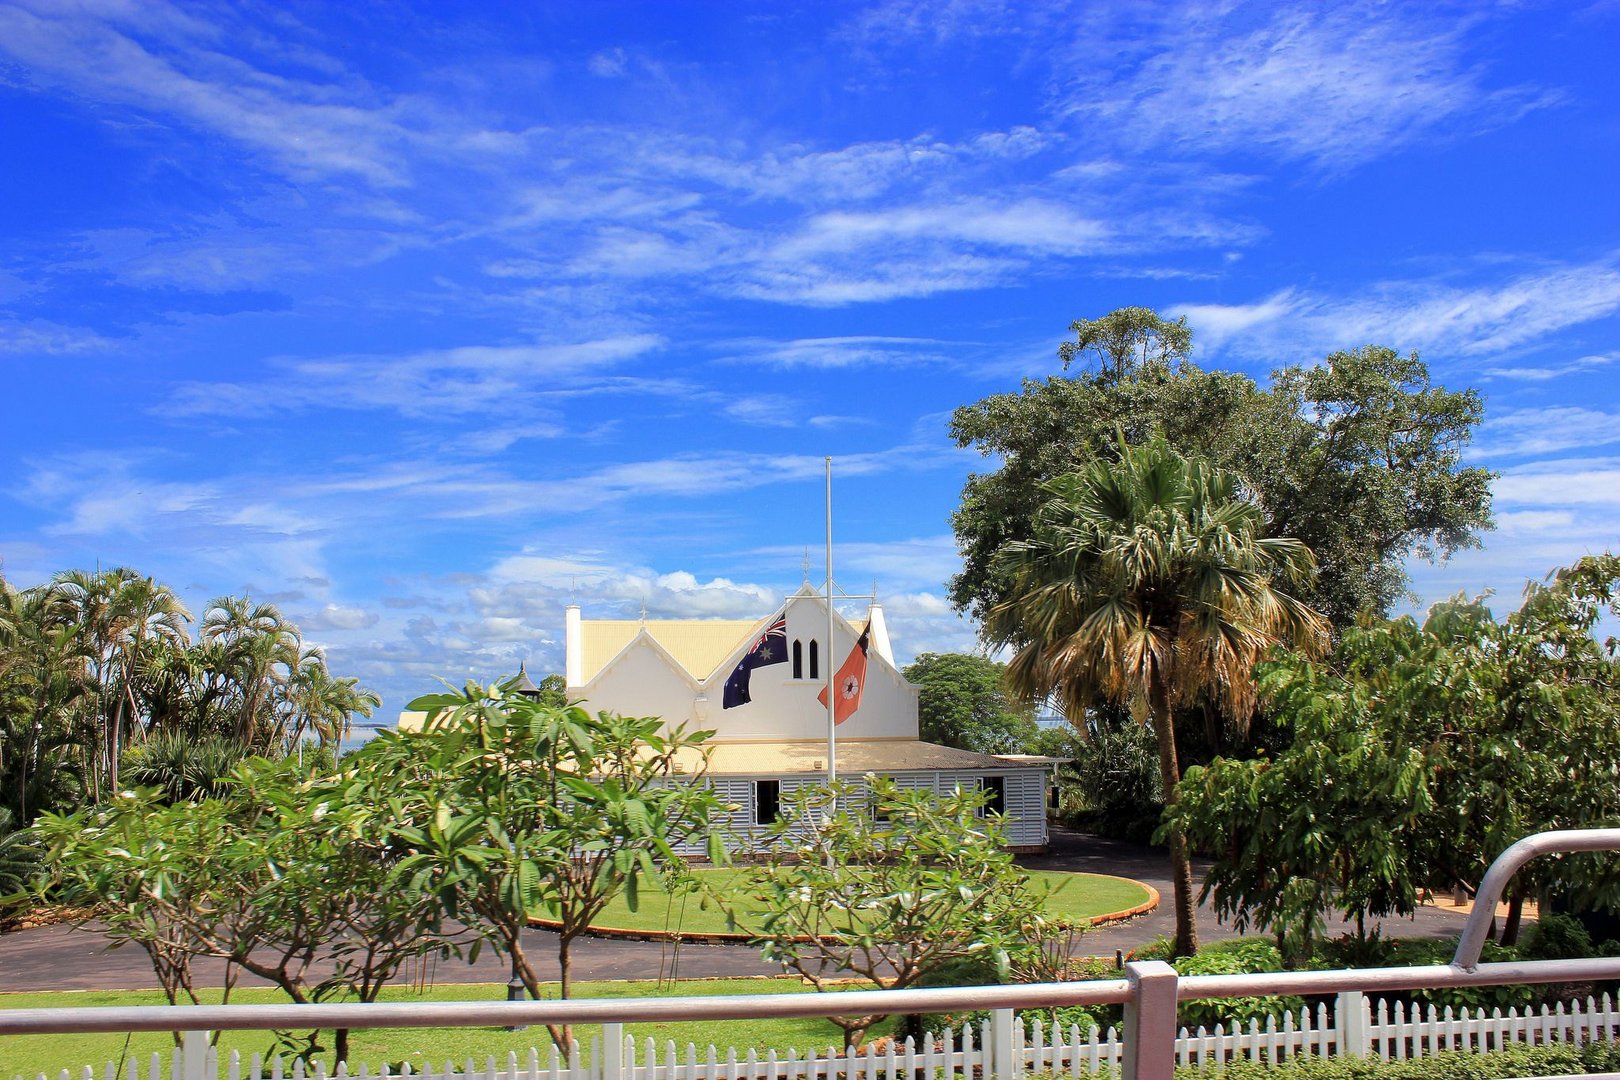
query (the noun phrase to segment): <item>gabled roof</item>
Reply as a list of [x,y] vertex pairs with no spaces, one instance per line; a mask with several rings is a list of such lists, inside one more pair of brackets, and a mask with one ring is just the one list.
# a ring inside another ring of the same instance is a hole
[[581,685],[588,683],[644,629],[696,681],[703,681],[742,642],[761,631],[764,619],[742,620],[581,620]]

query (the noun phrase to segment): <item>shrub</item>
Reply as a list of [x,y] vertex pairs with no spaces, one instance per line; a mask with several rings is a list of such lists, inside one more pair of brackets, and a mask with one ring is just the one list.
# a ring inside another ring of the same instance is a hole
[[[1301,1058],[1278,1064],[1241,1062],[1228,1065],[1224,1071],[1225,1080],[1438,1080],[1496,1080],[1500,1078],[1610,1072],[1620,1069],[1620,1044],[1609,1043],[1569,1044],[1556,1043],[1537,1046],[1518,1046],[1495,1052],[1445,1051],[1429,1057],[1399,1061],[1382,1061],[1376,1058]],[[1198,1080],[1215,1075],[1211,1068],[1184,1067],[1176,1069],[1177,1080]]]
[[[1266,940],[1241,938],[1212,943],[1193,957],[1174,961],[1178,973],[1184,976],[1234,974],[1283,970],[1282,956],[1274,944]],[[1180,1022],[1191,1030],[1200,1027],[1212,1029],[1218,1024],[1229,1030],[1252,1019],[1264,1020],[1268,1016],[1280,1016],[1286,1012],[1297,1012],[1305,1003],[1299,996],[1256,997],[1194,999],[1182,1002],[1179,1009]]]
[[1558,913],[1543,914],[1526,934],[1519,950],[1522,957],[1528,960],[1549,960],[1583,958],[1595,955],[1597,951],[1588,930],[1574,916]]

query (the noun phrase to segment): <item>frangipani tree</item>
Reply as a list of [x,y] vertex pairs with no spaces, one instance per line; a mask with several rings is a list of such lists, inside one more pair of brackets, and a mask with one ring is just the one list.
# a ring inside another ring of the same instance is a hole
[[[355,828],[374,831],[386,844],[413,852],[400,863],[399,888],[436,895],[446,914],[474,927],[511,958],[513,973],[538,997],[541,977],[521,938],[533,915],[557,920],[561,996],[572,992],[572,946],[611,900],[623,893],[633,909],[643,884],[661,884],[685,868],[676,848],[703,839],[711,860],[721,864],[728,858],[720,836],[709,828],[722,804],[702,779],[705,761],[700,749],[712,732],[666,727],[658,717],[628,717],[528,698],[509,685],[468,684],[463,691],[417,698],[409,707],[429,714],[424,732],[403,734],[382,733],[345,762],[350,779],[344,799]],[[566,1046],[569,1032],[555,1027],[552,1038]]]
[[[1203,460],[1179,455],[1160,439],[1132,447],[1121,436],[1118,461],[1100,461],[1048,483],[1032,539],[1006,544],[998,558],[1013,583],[1011,598],[993,607],[983,629],[987,640],[1014,649],[1007,671],[1008,688],[1027,701],[1055,697],[1071,717],[1102,701],[1120,703],[1155,729],[1165,799],[1173,804],[1179,772],[1173,725],[1176,708],[1210,700],[1241,724],[1251,716],[1257,699],[1252,668],[1269,650],[1280,645],[1317,653],[1327,644],[1328,623],[1290,591],[1307,583],[1315,565],[1310,551],[1296,539],[1268,537],[1265,511],[1242,492],[1236,477]],[[1183,827],[1168,823],[1177,923],[1175,953],[1190,956],[1197,948],[1190,860]]]

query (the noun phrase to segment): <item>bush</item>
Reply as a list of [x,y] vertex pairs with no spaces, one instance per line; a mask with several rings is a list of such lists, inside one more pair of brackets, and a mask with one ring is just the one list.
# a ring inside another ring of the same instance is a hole
[[1526,933],[1519,951],[1523,958],[1529,960],[1550,960],[1584,958],[1596,955],[1597,950],[1587,929],[1574,916],[1558,913],[1544,914]]
[[1151,728],[1132,719],[1124,710],[1104,707],[1087,716],[1085,736],[1074,744],[1073,789],[1080,793],[1084,803],[1068,820],[1074,827],[1097,834],[1141,844],[1149,844],[1162,819],[1163,805],[1156,742]]
[[[1546,998],[1546,988],[1538,985],[1511,985],[1435,988],[1411,991],[1407,998],[1415,1004],[1472,1009],[1523,1008]],[[1455,942],[1448,939],[1427,939],[1408,938],[1391,940],[1388,966],[1416,966],[1449,964],[1455,952]],[[1522,958],[1517,949],[1486,941],[1482,949],[1481,961],[1485,963],[1513,962]]]
[[[1284,969],[1281,954],[1273,943],[1261,939],[1234,939],[1212,943],[1195,956],[1175,961],[1174,965],[1180,975],[1213,975],[1276,971]],[[1247,1023],[1251,1019],[1263,1020],[1268,1016],[1280,1016],[1287,1011],[1297,1013],[1304,1005],[1304,999],[1293,996],[1194,999],[1182,1002],[1179,1009],[1180,1022],[1191,1030],[1200,1027],[1212,1029],[1218,1024],[1228,1030]]]
[[[1612,1072],[1620,1068],[1620,1043],[1555,1044],[1514,1047],[1495,1052],[1446,1051],[1424,1058],[1387,1062],[1374,1058],[1301,1058],[1278,1064],[1240,1062],[1225,1066],[1225,1080],[1442,1080],[1496,1080],[1513,1077]],[[1176,1070],[1177,1080],[1198,1080],[1215,1075],[1212,1068],[1181,1067]]]

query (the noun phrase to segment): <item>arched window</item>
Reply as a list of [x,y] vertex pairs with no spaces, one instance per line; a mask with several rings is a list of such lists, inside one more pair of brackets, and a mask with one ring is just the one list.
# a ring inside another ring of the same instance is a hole
[[800,640],[795,639],[792,644],[792,678],[797,679],[803,679],[803,668],[802,645]]
[[810,642],[809,651],[809,679],[815,679],[819,678],[818,662],[818,642],[814,639]]

